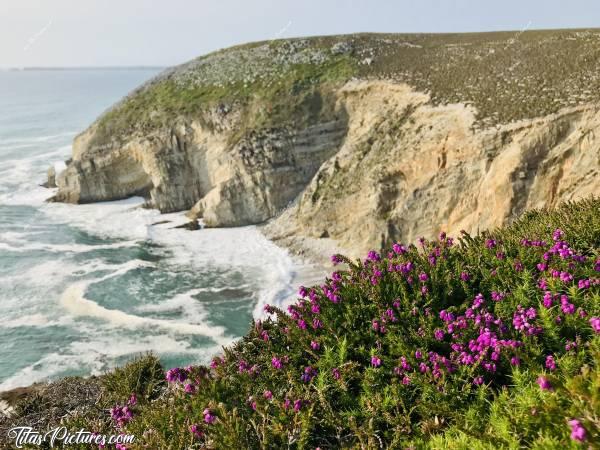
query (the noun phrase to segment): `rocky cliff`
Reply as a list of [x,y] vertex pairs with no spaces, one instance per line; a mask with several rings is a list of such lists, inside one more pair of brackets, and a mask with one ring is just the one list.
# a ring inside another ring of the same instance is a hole
[[452,233],[500,226],[532,207],[553,206],[563,201],[600,193],[600,78],[599,74],[600,32],[593,30],[447,35],[358,35],[277,41],[253,44],[220,51],[169,70],[143,86],[108,111],[75,140],[72,160],[56,180],[59,190],[54,200],[84,203],[144,195],[152,206],[164,212],[186,210],[209,226],[236,226],[271,221],[264,229],[269,236],[288,245],[307,246],[327,242],[355,255],[396,240],[410,241],[439,232],[438,225]]

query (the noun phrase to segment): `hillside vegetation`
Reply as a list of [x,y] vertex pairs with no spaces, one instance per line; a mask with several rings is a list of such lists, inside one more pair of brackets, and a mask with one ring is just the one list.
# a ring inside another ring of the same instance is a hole
[[[182,449],[187,448],[240,449],[269,448],[327,449],[340,448],[490,449],[503,448],[574,449],[600,446],[600,199],[592,199],[564,205],[554,211],[530,211],[512,225],[473,237],[466,234],[453,238],[442,234],[433,241],[422,240],[416,245],[395,244],[386,254],[370,253],[364,261],[351,261],[337,254],[332,258],[339,268],[320,286],[300,288],[298,301],[286,312],[267,306],[268,320],[252,324],[249,333],[206,367],[173,368],[166,372],[167,388],[155,369],[156,361],[150,356],[104,377],[102,401],[93,408],[65,415],[62,422],[73,428],[133,433],[139,438],[134,448]],[[24,402],[19,408],[22,422],[35,403]]]
[[277,40],[248,44],[218,51],[169,70],[136,91],[99,119],[97,141],[101,143],[109,137],[117,139],[135,130],[151,130],[171,124],[179,118],[198,118],[215,107],[224,115],[235,107],[244,107],[248,129],[281,125],[305,117],[307,109],[319,110],[329,99],[329,94],[351,78],[392,80],[407,83],[418,91],[429,92],[435,104],[466,103],[474,105],[479,112],[479,125],[484,126],[547,115],[564,107],[596,101],[600,98],[600,30],[526,30],[520,31],[453,34],[365,34]]

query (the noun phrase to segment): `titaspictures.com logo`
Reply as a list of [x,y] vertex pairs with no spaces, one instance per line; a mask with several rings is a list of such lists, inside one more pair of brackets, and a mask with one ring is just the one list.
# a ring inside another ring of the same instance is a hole
[[92,432],[81,429],[75,432],[71,432],[65,427],[59,427],[52,429],[45,433],[38,432],[31,427],[21,426],[23,427],[13,427],[8,432],[8,439],[13,442],[16,448],[22,448],[26,445],[40,446],[45,443],[49,444],[51,449],[58,446],[65,447],[72,445],[77,445],[86,444],[100,446],[111,445],[115,445],[119,448],[135,441],[135,436],[126,434],[108,435]]

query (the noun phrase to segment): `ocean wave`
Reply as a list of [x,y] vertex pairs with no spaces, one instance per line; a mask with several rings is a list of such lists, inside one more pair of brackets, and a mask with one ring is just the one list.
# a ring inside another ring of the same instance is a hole
[[135,328],[151,328],[155,327],[164,330],[176,333],[198,335],[209,337],[219,344],[224,344],[232,340],[225,336],[225,330],[223,327],[189,323],[138,316],[118,310],[106,308],[91,300],[85,297],[86,288],[90,283],[81,282],[68,287],[60,298],[60,305],[70,314],[77,317],[85,317],[96,318],[109,323],[114,327]]

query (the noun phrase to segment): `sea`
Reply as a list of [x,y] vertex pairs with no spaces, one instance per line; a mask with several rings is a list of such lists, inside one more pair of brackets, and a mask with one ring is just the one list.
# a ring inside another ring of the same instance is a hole
[[42,187],[48,168],[53,165],[60,171],[70,156],[72,139],[109,107],[140,84],[158,74],[158,69],[90,69],[82,70],[24,70],[0,71],[0,391],[71,375],[99,374],[149,352],[156,354],[166,368],[206,362],[248,331],[253,319],[262,318],[265,303],[283,306],[294,299],[298,286],[316,281],[322,274],[319,268],[291,256],[288,252],[267,240],[254,226],[192,231],[174,228],[186,221],[183,213],[161,215],[158,211],[143,208],[143,198],[92,204],[76,205],[45,202],[55,191]]

